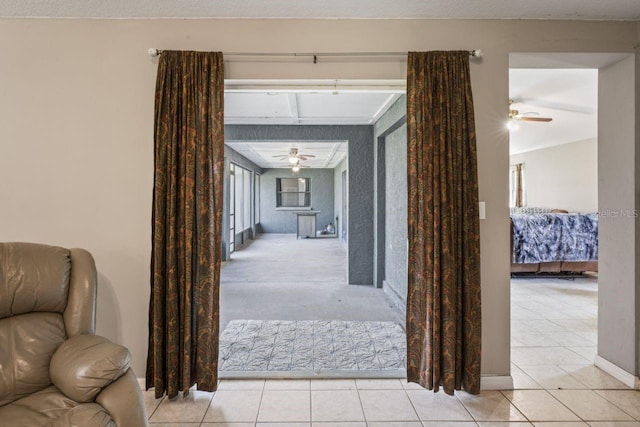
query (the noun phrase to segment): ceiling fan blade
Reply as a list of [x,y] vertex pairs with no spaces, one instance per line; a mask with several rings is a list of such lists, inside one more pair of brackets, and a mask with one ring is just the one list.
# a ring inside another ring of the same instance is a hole
[[287,158],[290,156],[288,155],[275,155],[271,157],[276,158],[283,158],[281,159]]
[[[291,164],[282,164],[275,167],[280,168],[291,168],[295,166],[296,165]],[[299,164],[297,166],[301,168],[310,168],[310,166]]]
[[299,156],[309,157],[316,157],[315,155],[303,154],[301,155],[298,156],[301,157]]
[[523,116],[518,118],[518,120],[522,121],[541,122],[550,122],[554,119],[550,118],[544,117],[536,117],[526,116]]
[[518,102],[536,107],[576,113],[587,114],[595,114],[598,109],[590,106],[578,105],[566,103],[555,102],[542,99],[522,98]]

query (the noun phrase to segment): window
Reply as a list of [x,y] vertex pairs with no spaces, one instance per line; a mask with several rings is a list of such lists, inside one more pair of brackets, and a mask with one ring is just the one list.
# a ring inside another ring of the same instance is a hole
[[311,205],[310,178],[276,178],[276,207],[310,207]]
[[235,248],[235,190],[235,167],[232,163],[230,166],[230,175],[229,184],[230,192],[229,208],[230,212],[229,219],[230,239],[229,241],[230,253],[234,252]]
[[236,164],[230,163],[229,190],[229,253],[232,253],[243,245],[247,240],[252,238],[252,227],[259,222],[259,209],[258,205],[259,199],[259,188],[260,180],[258,175],[250,170]]
[[251,220],[251,203],[252,199],[251,194],[251,183],[252,179],[250,171],[245,169],[243,172],[243,218],[242,229],[243,231],[248,229],[252,227]]
[[260,221],[260,175],[256,174],[254,176],[254,223],[259,225]]
[[234,194],[235,206],[234,216],[235,218],[235,233],[237,234],[243,231],[244,217],[244,213],[243,209],[244,205],[243,200],[244,190],[243,192],[244,176],[244,169],[236,165],[234,173],[235,189],[235,196]]
[[233,214],[234,218],[234,224],[232,224],[235,232],[239,233],[248,229],[251,227],[251,203],[252,199],[251,194],[251,184],[252,180],[250,171],[232,163],[231,168],[232,183],[231,192],[233,193],[229,202],[234,204]]
[[525,205],[524,176],[524,163],[518,163],[510,166],[510,207],[522,207]]

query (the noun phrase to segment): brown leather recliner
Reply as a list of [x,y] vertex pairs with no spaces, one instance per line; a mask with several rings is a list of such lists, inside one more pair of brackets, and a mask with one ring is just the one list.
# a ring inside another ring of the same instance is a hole
[[94,261],[90,253],[82,249],[70,249],[30,243],[0,243],[0,426],[79,426],[123,426],[130,427],[147,426],[147,415],[141,391],[130,365],[130,355],[127,349],[95,334],[95,318],[97,275]]

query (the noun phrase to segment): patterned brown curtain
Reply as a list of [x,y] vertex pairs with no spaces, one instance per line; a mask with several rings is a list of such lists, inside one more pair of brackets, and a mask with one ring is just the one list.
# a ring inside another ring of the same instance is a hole
[[409,252],[407,317],[407,379],[437,392],[442,385],[447,395],[461,389],[474,394],[480,390],[481,320],[478,186],[475,129],[468,51],[410,53],[408,59],[407,97],[408,167],[408,218]]
[[187,396],[190,387],[196,383],[199,390],[215,391],[217,383],[219,316],[219,282],[220,276],[224,141],[223,122],[224,71],[222,53],[164,51],[159,60],[155,99],[155,178],[153,202],[151,277],[151,294],[149,320],[149,345],[146,378],[147,388],[154,387],[156,398],[166,394],[174,398],[180,390]]

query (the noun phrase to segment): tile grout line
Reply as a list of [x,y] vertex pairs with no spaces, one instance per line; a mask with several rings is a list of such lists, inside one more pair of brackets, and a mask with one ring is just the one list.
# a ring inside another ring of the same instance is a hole
[[[211,398],[209,399],[207,407],[204,412],[202,416],[202,418],[199,423],[199,425],[203,423],[207,413],[213,401],[214,395],[215,397],[216,391],[212,392]],[[196,386],[196,390],[193,390],[193,392],[199,391],[197,389],[197,384]],[[194,401],[195,399],[195,393],[194,395]],[[219,387],[219,383],[218,386],[215,388]]]
[[254,425],[255,426],[257,425],[259,418],[260,412],[262,405],[262,401],[264,396],[264,392],[266,388],[266,380],[262,380],[262,387],[260,391],[261,393],[255,420]]
[[310,403],[309,410],[309,426],[312,426],[313,424],[313,402],[312,397],[311,382],[309,379],[309,405]]
[[471,418],[476,425],[479,425],[478,422],[473,415],[466,406],[459,396],[459,392],[457,395],[454,391],[454,395],[457,400],[465,410],[467,413]]
[[599,393],[596,392],[599,391],[607,391],[605,390],[591,390],[593,393],[602,398],[613,405],[625,414],[629,416],[632,420],[636,421],[640,421],[637,418],[627,412],[621,407],[619,406],[614,402],[610,400],[605,396]]
[[[528,416],[525,415],[523,411],[506,396],[504,391],[502,390],[499,391],[502,395],[509,403],[511,405],[524,417],[529,424],[534,425],[534,421],[530,420]],[[546,390],[543,390],[549,394]],[[515,391],[517,390],[513,390],[511,391]],[[581,419],[580,417],[577,418]],[[541,421],[536,421],[539,422]]]
[[[155,407],[151,414],[148,415],[148,420],[150,420],[153,415],[154,414],[156,413],[160,405],[164,400],[166,397],[167,396],[163,395],[158,403]],[[154,392],[155,394],[155,391]]]
[[577,418],[586,423],[587,421],[585,420],[579,415],[565,404],[552,393],[548,390],[545,390],[548,394],[552,396],[552,398],[553,398],[566,408],[572,413],[577,416]]
[[424,426],[424,423],[417,411],[414,403],[411,399],[408,393],[406,388],[401,384],[403,390],[414,412],[420,423]]
[[364,410],[364,406],[362,402],[362,398],[360,394],[360,390],[358,387],[357,382],[354,378],[354,385],[356,392],[358,396],[358,399],[360,403],[360,408],[361,408],[365,424],[368,427],[369,425],[369,423],[367,419],[367,416]]

